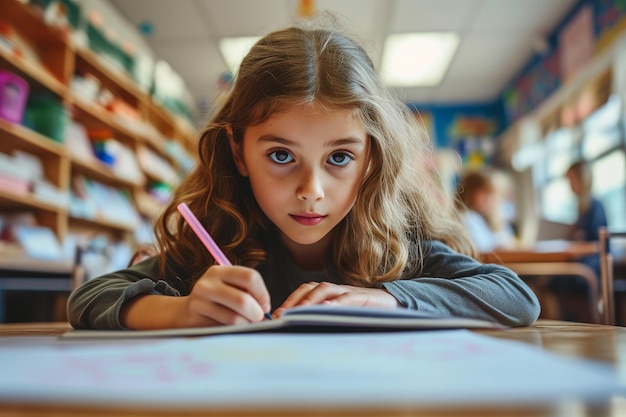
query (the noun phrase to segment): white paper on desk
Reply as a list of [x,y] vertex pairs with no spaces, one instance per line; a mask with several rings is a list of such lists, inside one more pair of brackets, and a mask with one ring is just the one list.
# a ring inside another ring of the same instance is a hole
[[180,409],[212,406],[221,407],[267,407],[374,406],[503,404],[545,404],[573,398],[591,401],[608,399],[612,394],[623,391],[613,371],[607,366],[555,355],[521,343],[494,339],[464,330],[444,331],[355,334],[264,334],[230,335],[195,338],[157,339],[134,344],[107,342],[103,344],[58,342],[45,346],[0,343],[0,401],[51,402],[68,404],[143,405]]

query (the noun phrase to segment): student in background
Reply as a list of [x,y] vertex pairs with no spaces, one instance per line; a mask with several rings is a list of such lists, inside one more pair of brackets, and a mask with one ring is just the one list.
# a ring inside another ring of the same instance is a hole
[[572,191],[576,196],[578,205],[578,217],[568,237],[572,240],[587,241],[599,241],[599,227],[607,227],[607,219],[604,207],[600,201],[592,195],[592,185],[593,181],[591,168],[587,162],[581,160],[571,165],[568,169],[566,174]]
[[496,186],[492,178],[494,174],[489,172],[485,169],[473,169],[463,173],[457,186],[457,205],[461,213],[462,218],[469,235],[480,252],[489,252],[499,248],[512,246],[514,242],[514,234],[511,226],[501,215],[498,196]]
[[[591,167],[587,162],[582,160],[572,164],[566,172],[570,187],[577,199],[578,211],[578,216],[568,235],[569,240],[591,242],[599,240],[599,228],[608,224],[604,207],[600,201],[592,195],[592,185],[593,181]],[[579,277],[566,276],[568,277],[556,277],[551,280],[549,287],[554,294],[559,299],[560,309],[560,318],[567,320],[587,322],[591,320],[588,314],[588,285],[586,281]],[[600,278],[600,255],[590,255],[578,260],[590,268]]]
[[[73,327],[109,329],[119,328],[142,329],[223,325],[261,321],[270,309],[277,317],[283,310],[297,305],[324,304],[416,309],[428,313],[485,319],[513,326],[530,325],[539,315],[539,304],[533,292],[511,271],[498,265],[484,265],[474,260],[475,250],[456,218],[442,211],[433,195],[434,185],[424,166],[414,164],[416,155],[427,157],[432,152],[406,105],[389,95],[365,50],[350,38],[335,29],[294,27],[270,33],[255,44],[242,62],[230,94],[200,135],[198,167],[183,180],[155,227],[160,253],[131,267],[86,282],[72,292],[68,302],[68,316]],[[185,201],[234,265],[217,265],[175,208]]]

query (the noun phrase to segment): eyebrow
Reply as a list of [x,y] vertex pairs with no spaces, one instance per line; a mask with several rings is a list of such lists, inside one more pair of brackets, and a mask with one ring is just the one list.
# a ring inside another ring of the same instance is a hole
[[[298,143],[284,138],[272,135],[263,135],[258,138],[258,142],[269,142],[282,144],[286,146],[299,147],[301,146]],[[364,144],[363,140],[358,138],[349,136],[349,137],[332,140],[324,143],[324,147],[331,147],[356,144]]]

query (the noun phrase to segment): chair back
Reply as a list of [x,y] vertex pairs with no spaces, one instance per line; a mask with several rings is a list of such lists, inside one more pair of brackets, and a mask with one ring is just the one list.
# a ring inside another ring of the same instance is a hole
[[615,325],[615,299],[614,276],[614,261],[611,247],[616,246],[610,242],[616,238],[626,238],[626,231],[612,231],[605,227],[599,228],[599,243],[600,263],[601,281],[602,303],[602,319],[603,324]]

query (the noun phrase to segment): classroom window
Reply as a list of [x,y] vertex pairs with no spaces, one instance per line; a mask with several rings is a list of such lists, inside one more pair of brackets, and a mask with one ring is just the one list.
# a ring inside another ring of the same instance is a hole
[[577,217],[577,206],[576,199],[569,186],[568,180],[564,177],[560,177],[552,180],[544,186],[542,194],[542,210],[544,218],[552,222],[569,224],[573,224]]
[[616,96],[611,96],[606,103],[601,106],[579,125],[570,127],[561,127],[550,132],[545,137],[545,154],[541,161],[537,162],[533,169],[534,184],[539,189],[541,216],[547,220],[559,223],[571,224],[576,220],[578,212],[576,199],[570,188],[566,175],[567,168],[574,162],[582,158],[591,164],[594,180],[592,192],[606,207],[609,228],[626,229],[626,139],[624,135],[626,124],[621,100]]
[[619,229],[626,229],[626,156],[623,150],[618,149],[592,163],[592,169],[594,180],[592,190],[594,195],[601,200],[604,205],[606,212],[609,226]]

